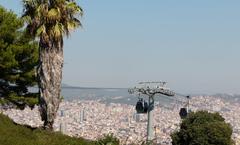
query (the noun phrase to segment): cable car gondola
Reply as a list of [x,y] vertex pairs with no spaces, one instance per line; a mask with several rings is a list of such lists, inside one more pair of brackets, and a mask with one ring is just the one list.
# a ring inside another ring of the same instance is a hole
[[180,109],[179,114],[181,118],[182,119],[186,118],[190,112],[191,112],[189,108],[190,96],[186,96],[187,100],[187,102],[184,107]]
[[179,114],[181,118],[182,119],[186,118],[188,114],[187,109],[185,108],[181,108]]
[[138,114],[139,113],[147,113],[148,109],[148,104],[145,100],[144,102],[142,98],[140,98],[137,103],[136,106],[136,108],[135,108]]
[[147,102],[145,100],[144,102],[144,113],[147,113],[149,106]]

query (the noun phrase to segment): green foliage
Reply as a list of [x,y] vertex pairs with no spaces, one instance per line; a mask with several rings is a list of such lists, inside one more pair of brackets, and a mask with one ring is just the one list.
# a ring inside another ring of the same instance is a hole
[[97,141],[92,141],[81,138],[71,137],[64,135],[59,132],[54,132],[46,130],[41,129],[37,129],[31,128],[27,126],[23,126],[15,124],[13,121],[6,116],[0,113],[0,144],[3,145],[119,145],[120,143],[118,139],[111,134],[105,136]]
[[104,135],[104,137],[99,139],[96,143],[96,145],[119,145],[120,143],[119,139],[113,136],[113,134],[107,134],[109,135]]
[[59,132],[55,132],[47,131],[40,129],[33,129],[19,125],[14,124],[9,118],[1,114],[0,115],[0,144],[3,145],[95,145],[95,142],[93,141],[86,140],[81,138],[77,138],[71,137],[64,135]]
[[36,85],[36,72],[35,72],[38,59],[38,48],[37,43],[33,41],[33,39],[24,32],[23,25],[24,27],[23,21],[19,18],[12,11],[8,11],[0,6],[0,99],[0,103],[9,103],[17,105],[17,106],[32,105],[37,102],[37,94],[30,94],[27,87]]
[[176,132],[171,135],[173,145],[232,145],[233,143],[232,138],[231,140],[232,130],[230,124],[226,123],[225,122],[224,118],[218,113],[210,113],[206,111],[201,111],[194,113],[195,112],[190,113],[187,118],[183,120],[180,126],[180,130]]
[[62,48],[63,44],[63,37],[64,35],[69,36],[70,34],[70,30],[73,30],[82,25],[78,17],[83,15],[83,11],[81,7],[77,5],[76,1],[74,0],[47,0],[43,1],[37,0],[23,0],[24,9],[23,18],[25,21],[27,25],[27,29],[30,34],[35,37],[39,37],[40,39],[40,47],[47,49],[49,49],[54,46],[56,47],[54,48]]

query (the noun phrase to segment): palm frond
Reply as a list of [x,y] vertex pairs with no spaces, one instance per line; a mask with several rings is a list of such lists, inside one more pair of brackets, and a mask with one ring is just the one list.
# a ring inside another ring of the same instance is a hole
[[79,14],[81,17],[83,15],[83,11],[81,7],[76,4],[76,2],[67,2],[66,7],[69,13],[73,14],[71,15],[75,15]]
[[[55,45],[58,40],[60,44],[61,42],[61,46],[62,48],[63,38],[64,35],[69,36],[70,32],[70,31],[82,26],[81,22],[78,17],[83,15],[83,11],[81,7],[79,7],[75,1],[76,0],[23,0],[24,10],[24,12],[22,16],[25,21],[27,25],[27,27],[31,35],[42,38],[41,39],[41,40],[48,41],[54,45]],[[49,42],[45,42],[43,43],[47,43]]]
[[81,23],[78,19],[74,19],[70,21],[67,23],[68,30],[73,30],[82,25]]
[[36,35],[39,36],[43,33],[46,33],[46,29],[45,25],[41,25],[36,31]]
[[36,9],[35,14],[39,17],[45,17],[48,13],[48,4],[46,3],[41,3],[37,5],[36,4]]
[[64,32],[64,29],[62,24],[60,23],[56,23],[56,25],[54,27],[53,33],[54,31],[54,37],[61,37]]
[[47,15],[47,19],[50,21],[59,21],[61,18],[61,14],[59,8],[52,8],[48,11]]

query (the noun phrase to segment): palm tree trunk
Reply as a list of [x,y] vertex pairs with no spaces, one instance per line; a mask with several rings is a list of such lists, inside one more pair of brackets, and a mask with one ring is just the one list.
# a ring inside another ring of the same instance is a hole
[[38,69],[39,87],[40,95],[39,99],[40,105],[40,113],[41,117],[44,122],[44,128],[52,130],[55,117],[56,117],[57,111],[59,107],[60,100],[61,84],[62,77],[63,57],[63,51],[61,47],[57,48],[48,48],[48,49],[40,47],[39,53],[40,61]]

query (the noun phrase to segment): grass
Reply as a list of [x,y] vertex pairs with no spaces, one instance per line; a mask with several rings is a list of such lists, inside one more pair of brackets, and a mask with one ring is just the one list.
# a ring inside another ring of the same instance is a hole
[[0,145],[93,145],[97,144],[93,141],[86,140],[82,138],[69,137],[69,136],[64,135],[59,132],[45,131],[47,130],[37,129],[32,129],[25,126],[18,125],[16,124],[10,119],[7,116],[0,114]]

